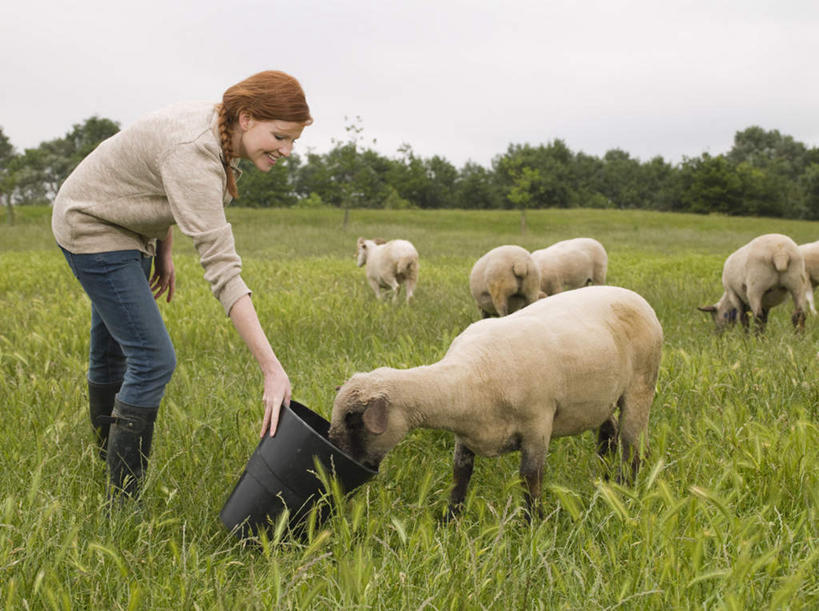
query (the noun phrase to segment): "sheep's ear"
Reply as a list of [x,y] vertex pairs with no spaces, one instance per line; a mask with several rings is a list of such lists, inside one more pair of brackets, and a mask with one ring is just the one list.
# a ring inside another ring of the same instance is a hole
[[367,430],[372,433],[378,435],[383,433],[387,427],[387,400],[383,397],[375,400],[367,406],[362,415],[362,419]]
[[707,306],[698,306],[697,310],[704,312],[715,312],[717,309],[715,305],[709,305]]

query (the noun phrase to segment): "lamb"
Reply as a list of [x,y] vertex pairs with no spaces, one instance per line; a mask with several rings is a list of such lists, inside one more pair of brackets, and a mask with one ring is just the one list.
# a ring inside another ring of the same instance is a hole
[[814,298],[814,292],[819,283],[819,241],[799,245],[799,249],[803,256],[805,262],[806,274],[806,298],[809,304],[810,310],[813,314],[817,314]]
[[504,245],[492,249],[478,259],[471,270],[469,281],[470,291],[483,317],[505,316],[530,304],[540,297],[540,277],[537,267],[526,249],[516,245]]
[[806,298],[804,257],[792,239],[782,234],[765,234],[754,239],[731,254],[724,263],[722,278],[724,293],[717,304],[699,307],[699,311],[710,312],[719,332],[735,324],[738,316],[746,332],[749,327],[748,313],[752,311],[758,332],[764,331],[770,309],[783,302],[789,292],[792,297],[795,308],[792,317],[792,323],[797,330],[804,330]]
[[366,265],[365,269],[367,280],[378,300],[383,300],[382,289],[392,292],[392,301],[396,301],[401,285],[405,284],[406,302],[409,303],[413,296],[418,278],[419,266],[419,254],[411,242],[401,239],[392,240],[388,242],[379,239],[370,240],[358,237],[356,258],[358,267]]
[[[619,479],[634,480],[641,460],[640,444],[647,448],[646,430],[660,365],[663,331],[653,309],[639,294],[621,287],[597,286],[578,291],[569,291],[536,302],[508,316],[476,321],[455,338],[444,357],[435,364],[407,369],[379,368],[367,373],[356,373],[340,387],[333,405],[329,437],[339,447],[364,464],[376,470],[387,453],[413,428],[443,429],[455,433],[454,486],[451,491],[448,515],[454,517],[462,509],[476,454],[491,457],[514,451],[521,451],[520,474],[525,484],[526,516],[542,515],[540,500],[544,461],[552,438],[598,429],[598,453],[602,456],[616,450],[618,439],[623,444]],[[616,424],[613,415],[619,406],[619,420]]]
[[539,270],[541,277],[541,290],[548,296],[567,290],[583,287],[591,284],[596,285],[605,284],[608,258],[606,251],[600,242],[591,238],[577,238],[557,242],[546,248],[534,251],[530,253]]

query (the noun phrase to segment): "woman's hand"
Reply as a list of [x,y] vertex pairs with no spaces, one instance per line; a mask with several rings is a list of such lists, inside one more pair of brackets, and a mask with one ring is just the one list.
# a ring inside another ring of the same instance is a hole
[[246,294],[239,298],[230,309],[229,315],[235,327],[253,355],[259,365],[264,377],[264,391],[263,395],[264,415],[260,438],[269,430],[270,437],[275,434],[279,419],[281,404],[289,405],[291,396],[291,388],[289,379],[273,351],[261,326],[250,296]]
[[172,258],[172,230],[170,227],[165,239],[157,242],[157,253],[154,259],[154,272],[150,281],[150,287],[153,293],[154,298],[158,300],[161,296],[167,292],[166,302],[171,301],[175,291],[175,270]]
[[277,369],[264,374],[264,392],[263,396],[264,412],[264,417],[259,437],[263,437],[268,430],[271,437],[275,434],[279,420],[280,411],[282,404],[289,406],[291,395],[291,388],[289,378],[279,364]]

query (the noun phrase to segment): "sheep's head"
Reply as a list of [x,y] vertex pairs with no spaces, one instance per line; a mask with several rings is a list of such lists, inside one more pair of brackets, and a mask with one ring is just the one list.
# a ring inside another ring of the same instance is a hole
[[392,406],[388,397],[383,394],[370,392],[369,386],[363,378],[367,374],[357,374],[340,388],[334,402],[329,433],[329,437],[332,442],[359,462],[372,469],[376,469],[385,456],[404,436],[408,429],[400,411]]
[[368,248],[367,241],[363,237],[359,237],[357,241],[356,262],[357,266],[360,267],[364,265],[367,260]]
[[737,322],[738,310],[724,294],[723,296],[715,305],[699,306],[698,310],[705,312],[710,313],[715,324],[718,332],[724,331],[727,327],[732,326]]

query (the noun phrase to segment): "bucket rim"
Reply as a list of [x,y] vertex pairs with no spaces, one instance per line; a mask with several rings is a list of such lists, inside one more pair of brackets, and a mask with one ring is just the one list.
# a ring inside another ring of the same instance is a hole
[[374,470],[355,459],[346,452],[331,442],[329,438],[319,432],[312,426],[293,409],[294,404],[299,408],[303,409],[317,417],[329,425],[329,421],[319,414],[302,403],[296,400],[291,398],[289,405],[282,404],[282,408],[288,411],[291,415],[297,419],[305,426],[312,431],[319,440],[334,453],[338,453],[353,464],[371,476],[375,476],[378,472],[378,468]]

